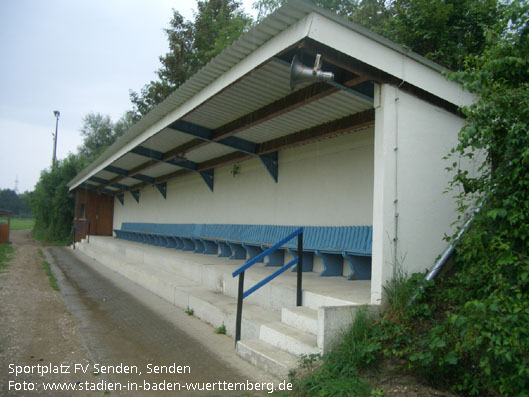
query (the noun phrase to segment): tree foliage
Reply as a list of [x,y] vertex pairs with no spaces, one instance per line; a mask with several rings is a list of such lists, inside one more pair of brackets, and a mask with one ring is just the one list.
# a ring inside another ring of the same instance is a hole
[[34,235],[39,239],[47,241],[60,241],[65,242],[69,241],[74,213],[74,201],[66,184],[108,147],[132,125],[132,118],[129,112],[113,124],[109,116],[105,116],[98,113],[89,113],[83,119],[81,130],[83,137],[83,144],[79,146],[77,154],[69,154],[66,159],[58,161],[55,166],[42,172],[40,178],[30,199],[31,207],[35,220]]
[[30,192],[25,192],[18,195],[16,191],[9,189],[0,189],[0,209],[12,211],[11,212],[15,215],[27,217],[27,216],[31,216],[31,212],[30,208],[29,203]]
[[[467,212],[469,205],[482,204],[469,231],[465,234],[457,248],[456,273],[445,283],[441,301],[450,302],[450,307],[445,309],[446,320],[432,327],[427,337],[417,344],[419,351],[413,355],[415,368],[422,370],[427,376],[451,383],[457,391],[474,395],[526,395],[529,387],[529,82],[529,5],[526,1],[518,0],[502,6],[502,16],[497,24],[488,31],[488,45],[481,55],[470,56],[466,60],[466,70],[451,75],[479,96],[477,102],[466,109],[467,123],[460,133],[460,142],[450,155],[454,160],[451,171],[455,174],[451,185],[460,187],[458,198],[461,213]],[[486,153],[477,176],[459,168],[459,159],[473,157],[477,149]]]
[[453,70],[458,70],[462,68],[464,59],[469,55],[481,53],[485,47],[486,41],[485,32],[491,27],[497,23],[499,15],[498,0],[399,0],[392,3],[390,10],[390,16],[386,22],[382,34],[424,56]]
[[67,184],[82,168],[83,162],[81,156],[70,154],[66,159],[58,161],[52,169],[42,171],[40,178],[31,197],[31,203],[32,211],[35,217],[34,235],[39,239],[47,241],[64,241],[68,239],[71,233],[73,214],[73,200],[69,195]]
[[241,2],[234,0],[198,0],[194,22],[185,20],[179,12],[174,9],[169,28],[165,29],[169,44],[169,52],[159,58],[162,65],[157,72],[158,80],[152,81],[143,87],[140,93],[131,92],[130,97],[133,107],[134,118],[138,119],[146,114],[156,105],[162,101],[179,86],[241,35],[250,25],[253,20],[242,11]]
[[[497,22],[499,15],[498,0],[396,0],[392,1],[378,0],[310,0],[315,4],[332,11],[374,32],[382,35],[397,43],[404,45],[413,51],[430,59],[452,70],[458,70],[462,68],[465,57],[472,54],[480,54],[485,47],[485,34],[488,28],[492,26]],[[258,0],[254,6],[258,11],[260,20],[286,2],[286,0]]]
[[78,147],[78,154],[88,161],[92,161],[97,157],[119,137],[125,133],[133,124],[132,114],[128,112],[114,124],[109,116],[98,113],[88,113],[83,119],[83,125],[80,130],[83,137],[83,144]]

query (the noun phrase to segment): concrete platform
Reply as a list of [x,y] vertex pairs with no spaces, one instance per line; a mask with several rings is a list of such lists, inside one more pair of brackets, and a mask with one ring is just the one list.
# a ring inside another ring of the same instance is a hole
[[[303,307],[296,307],[296,274],[287,271],[244,300],[243,310],[242,335],[237,351],[242,357],[275,375],[284,374],[295,367],[294,363],[299,355],[325,353],[332,346],[339,334],[351,324],[357,309],[370,303],[370,281],[350,281],[342,277],[320,277],[314,272],[303,272]],[[91,236],[89,244],[84,241],[76,245],[76,251],[101,263],[180,308],[193,310],[195,316],[215,327],[225,326],[228,335],[235,335],[236,300],[238,279],[232,277],[232,272],[246,262],[241,261],[159,247],[102,236]],[[278,269],[258,264],[245,272],[245,291]]]

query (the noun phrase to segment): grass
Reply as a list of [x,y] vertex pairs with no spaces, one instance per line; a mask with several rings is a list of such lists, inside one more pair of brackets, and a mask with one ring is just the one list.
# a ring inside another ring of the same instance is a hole
[[379,315],[373,315],[366,307],[358,311],[350,328],[342,334],[342,338],[325,356],[314,355],[302,356],[298,373],[291,374],[291,382],[294,386],[294,395],[311,396],[384,396],[383,390],[374,388],[367,379],[374,380],[372,374],[384,374],[384,370],[380,364],[385,358],[402,357],[401,353],[410,337],[399,324],[412,321],[412,314],[421,310],[422,306],[410,305],[410,300],[417,292],[424,275],[413,275],[409,276],[397,265],[395,277],[384,286],[384,291],[387,304],[386,310]]
[[14,217],[11,219],[10,226],[10,230],[22,230],[33,229],[33,228],[35,224],[35,219],[31,218],[22,218]]
[[187,307],[185,310],[185,313],[189,316],[193,316],[194,314],[194,309],[193,309],[188,306]]
[[[44,270],[49,280],[51,288],[56,291],[60,291],[57,281],[55,277],[51,271],[49,263],[45,260],[43,260],[42,263],[42,267]],[[38,250],[40,256],[44,259],[44,255],[41,249]]]
[[12,258],[12,254],[14,253],[14,248],[8,243],[2,243],[4,244],[0,244],[0,271],[5,270],[8,266],[8,264]]
[[354,322],[349,330],[343,334],[342,340],[332,350],[322,357],[315,355],[303,356],[301,360],[301,372],[300,376],[293,375],[291,379],[295,389],[296,395],[325,396],[341,396],[345,395],[366,396],[376,395],[376,390],[372,390],[371,385],[360,376],[361,371],[371,366],[375,356],[372,352],[376,347],[370,337],[370,332],[373,320],[368,310],[361,309],[357,313]]
[[224,322],[221,326],[215,329],[215,333],[218,334],[224,334],[222,335],[226,334],[226,328]]

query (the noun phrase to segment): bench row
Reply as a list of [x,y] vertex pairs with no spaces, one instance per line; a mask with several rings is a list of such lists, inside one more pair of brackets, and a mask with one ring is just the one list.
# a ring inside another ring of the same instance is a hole
[[[171,248],[205,254],[213,254],[223,257],[242,260],[251,259],[299,228],[299,226],[212,224],[170,224],[123,222],[121,229],[114,229],[117,238]],[[303,241],[303,271],[312,271],[314,255],[321,257],[324,269],[319,276],[341,276],[343,272],[343,259],[347,260],[350,270],[347,279],[367,280],[371,278],[371,252],[372,226],[344,226],[340,227],[320,226],[304,226]],[[265,266],[283,266],[285,251],[297,257],[297,240],[293,239],[271,255]]]

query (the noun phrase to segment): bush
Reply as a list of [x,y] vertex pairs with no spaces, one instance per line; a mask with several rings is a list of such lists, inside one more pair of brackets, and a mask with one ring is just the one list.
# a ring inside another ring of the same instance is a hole
[[82,169],[84,163],[78,156],[70,155],[65,159],[57,162],[56,166],[49,170],[44,170],[31,196],[31,203],[32,211],[35,217],[34,236],[40,240],[49,241],[69,241],[71,234],[72,223],[74,212],[74,199],[70,195],[66,184]]
[[454,390],[471,395],[528,395],[529,384],[529,120],[529,4],[525,1],[514,1],[504,5],[504,17],[498,24],[498,29],[489,32],[489,49],[481,56],[467,59],[468,71],[452,75],[478,94],[478,102],[465,110],[468,121],[460,134],[460,142],[450,155],[457,158],[472,157],[475,150],[483,150],[488,154],[480,167],[481,175],[473,176],[456,166],[460,162],[455,160],[453,185],[462,188],[458,198],[462,215],[471,203],[483,203],[470,229],[464,236],[457,248],[455,275],[436,294],[436,302],[446,301],[444,311],[438,313],[439,319],[418,342],[416,351],[410,355],[412,366],[433,380],[453,385]]

